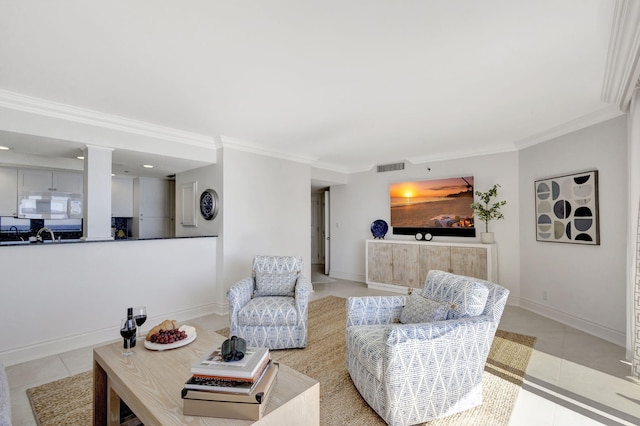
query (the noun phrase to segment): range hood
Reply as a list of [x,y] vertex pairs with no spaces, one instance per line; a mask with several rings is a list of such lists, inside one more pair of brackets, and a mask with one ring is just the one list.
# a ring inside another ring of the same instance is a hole
[[82,194],[77,194],[57,192],[22,192],[18,197],[18,218],[39,219],[82,219]]

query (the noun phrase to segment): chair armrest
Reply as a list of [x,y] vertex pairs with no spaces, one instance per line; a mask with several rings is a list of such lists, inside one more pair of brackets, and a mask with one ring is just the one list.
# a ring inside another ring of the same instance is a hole
[[308,305],[309,295],[312,287],[309,278],[308,278],[300,274],[296,282],[294,293],[294,297],[296,306],[298,313],[299,324],[307,324],[308,314]]
[[385,342],[388,346],[394,346],[406,344],[418,345],[423,344],[433,344],[429,342],[441,339],[447,339],[453,342],[460,341],[469,337],[474,338],[474,335],[491,340],[498,325],[488,316],[484,315],[474,317],[469,317],[425,323],[409,324],[394,324],[386,329],[384,338]]
[[308,301],[309,294],[312,288],[310,280],[306,276],[300,275],[297,279],[294,292],[294,296],[296,300],[301,299],[307,299]]
[[347,315],[346,326],[361,325],[392,324],[399,318],[407,299],[403,294],[397,296],[379,296],[351,297],[347,299],[346,306]]
[[227,292],[227,296],[229,305],[230,322],[232,326],[237,324],[237,318],[238,312],[251,298],[254,291],[254,279],[250,277],[247,277],[232,285]]

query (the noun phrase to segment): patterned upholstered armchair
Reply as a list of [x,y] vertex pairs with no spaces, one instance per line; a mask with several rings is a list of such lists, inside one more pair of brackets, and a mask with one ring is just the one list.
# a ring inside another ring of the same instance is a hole
[[307,346],[308,299],[311,286],[309,279],[303,276],[303,261],[301,257],[279,256],[255,256],[252,269],[252,276],[241,280],[232,286],[227,292],[230,320],[230,335],[235,335],[246,340],[248,346],[265,347],[271,349],[302,348]]
[[11,407],[9,391],[10,391],[4,366],[0,362],[0,425],[5,426],[11,426]]
[[371,407],[390,425],[411,425],[425,422],[466,410],[482,403],[482,376],[486,360],[510,290],[488,281],[432,270],[428,275],[422,292],[416,290],[410,295],[363,297],[351,297],[347,302],[346,346],[347,368],[358,391]]

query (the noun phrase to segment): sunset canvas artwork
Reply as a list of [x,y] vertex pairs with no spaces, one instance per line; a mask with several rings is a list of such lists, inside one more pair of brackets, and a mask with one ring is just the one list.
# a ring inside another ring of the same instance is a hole
[[474,228],[474,211],[470,206],[473,202],[474,177],[457,177],[444,179],[394,183],[390,184],[390,198],[391,226],[401,228]]

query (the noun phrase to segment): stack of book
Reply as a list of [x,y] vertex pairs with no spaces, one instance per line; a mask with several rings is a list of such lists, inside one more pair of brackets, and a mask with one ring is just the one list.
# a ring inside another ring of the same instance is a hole
[[211,353],[192,364],[191,370],[192,376],[185,384],[182,393],[184,415],[205,416],[239,419],[259,420],[264,413],[265,407],[274,385],[278,370],[278,364],[270,360],[269,350],[265,348],[247,348],[244,358],[238,361],[223,361],[220,355],[220,348],[216,348]]

